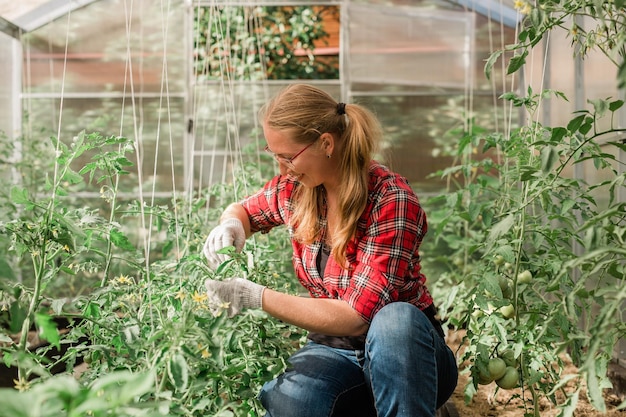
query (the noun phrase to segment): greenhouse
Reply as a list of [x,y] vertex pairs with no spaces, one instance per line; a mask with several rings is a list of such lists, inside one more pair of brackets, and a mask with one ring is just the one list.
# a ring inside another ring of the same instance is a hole
[[311,416],[620,417],[626,409],[626,0],[160,0],[0,0],[0,174],[5,184],[0,193],[0,377],[0,416]]

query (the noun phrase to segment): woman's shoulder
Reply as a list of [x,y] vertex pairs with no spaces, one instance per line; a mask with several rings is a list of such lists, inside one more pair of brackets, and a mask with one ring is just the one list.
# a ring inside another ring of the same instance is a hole
[[391,170],[386,166],[376,161],[372,161],[369,168],[369,184],[370,192],[374,192],[386,189],[398,189],[413,193],[413,191],[407,179],[403,176]]

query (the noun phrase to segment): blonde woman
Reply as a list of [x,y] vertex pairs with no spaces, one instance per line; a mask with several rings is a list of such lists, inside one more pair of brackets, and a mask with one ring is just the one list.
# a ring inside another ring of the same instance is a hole
[[457,368],[454,356],[446,344],[420,265],[419,246],[427,230],[426,217],[415,194],[405,179],[372,159],[381,136],[381,128],[375,116],[361,105],[337,103],[330,95],[311,85],[295,84],[284,89],[262,108],[260,116],[267,145],[266,150],[278,161],[280,172],[255,194],[227,207],[205,243],[204,253],[213,268],[225,260],[219,249],[233,245],[241,251],[248,236],[283,225],[289,228],[293,249],[293,263],[298,279],[311,295],[305,298],[279,292],[244,279],[222,281],[206,280],[209,299],[230,303],[229,314],[234,315],[244,308],[261,308],[273,317],[308,330],[308,343],[290,358],[290,368],[262,388],[260,399],[270,417],[385,416],[425,417],[435,415],[435,410],[449,398],[457,383]]

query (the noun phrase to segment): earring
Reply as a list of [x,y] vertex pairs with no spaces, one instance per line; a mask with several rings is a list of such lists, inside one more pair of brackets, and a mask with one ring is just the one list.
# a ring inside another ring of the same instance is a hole
[[331,154],[328,154],[326,155],[329,160],[331,158]]

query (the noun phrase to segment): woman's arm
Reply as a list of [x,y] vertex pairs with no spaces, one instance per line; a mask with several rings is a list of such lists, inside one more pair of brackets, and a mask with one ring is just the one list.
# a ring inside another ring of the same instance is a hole
[[242,205],[238,203],[231,203],[223,212],[220,218],[220,222],[224,221],[230,218],[234,218],[238,219],[242,222],[246,236],[246,239],[252,235],[250,221],[248,215],[246,211]]
[[333,336],[358,336],[364,334],[369,326],[347,302],[337,299],[315,298],[302,297],[278,292],[267,288],[263,291],[262,302],[262,308],[271,316],[309,331],[317,332]]

